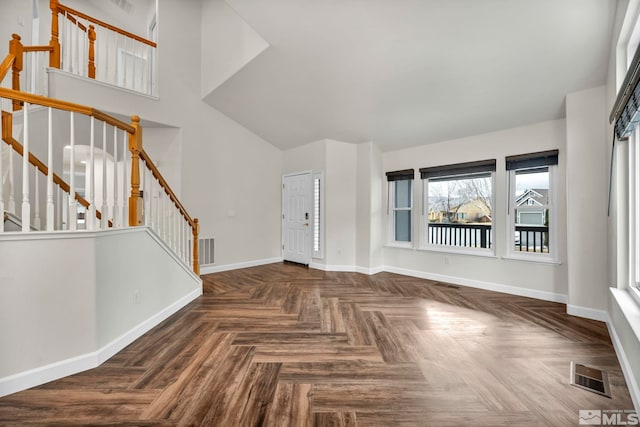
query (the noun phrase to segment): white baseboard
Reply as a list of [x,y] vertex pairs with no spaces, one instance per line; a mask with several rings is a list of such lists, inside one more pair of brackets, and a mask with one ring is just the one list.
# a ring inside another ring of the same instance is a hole
[[169,317],[202,294],[202,287],[200,287],[133,328],[110,343],[95,351],[56,362],[40,367],[5,377],[0,379],[0,397],[11,394],[58,379],[97,367],[112,356]]
[[630,364],[616,330],[614,324],[607,313],[607,327],[619,362],[631,397],[636,411],[640,414],[640,387],[636,381]]
[[385,271],[383,266],[379,266],[379,267],[370,268],[364,267],[356,267],[356,272],[363,274],[370,275],[374,275],[381,272]]
[[213,265],[200,268],[200,274],[202,275],[226,271],[234,270],[251,267],[269,264],[282,262],[283,261],[282,257],[275,257],[266,259],[249,261],[237,263],[222,265]]
[[448,283],[476,288],[527,297],[548,301],[563,303],[567,304],[567,295],[548,292],[531,289],[512,286],[457,277],[431,273],[420,271],[394,267],[385,266],[383,271],[409,276]]
[[588,308],[586,307],[579,306],[567,304],[567,313],[571,315],[589,319],[603,322],[607,322],[608,318],[608,314],[607,311]]
[[101,348],[96,353],[97,361],[97,365],[100,365],[150,330],[197,298],[202,295],[202,286],[196,289],[164,309],[107,344]]

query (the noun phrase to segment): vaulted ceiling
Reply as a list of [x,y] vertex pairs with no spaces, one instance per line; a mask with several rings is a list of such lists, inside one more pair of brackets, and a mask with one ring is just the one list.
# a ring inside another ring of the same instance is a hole
[[271,46],[205,98],[208,103],[273,144],[284,149],[327,138],[350,142],[375,141],[384,151],[435,142],[564,117],[564,98],[568,93],[604,84],[617,0],[268,0],[226,0],[229,5]]

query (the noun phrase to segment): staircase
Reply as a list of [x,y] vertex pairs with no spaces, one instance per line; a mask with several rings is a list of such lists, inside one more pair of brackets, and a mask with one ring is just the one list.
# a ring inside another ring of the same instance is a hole
[[[109,30],[126,37],[133,35],[52,0],[52,38],[48,46],[23,46],[19,35],[13,35],[7,55],[0,64],[0,106],[2,116],[0,150],[0,211],[4,215],[0,227],[0,313],[12,322],[0,322],[0,341],[6,351],[0,364],[0,396],[96,366],[202,293],[202,283],[199,277],[198,219],[191,216],[143,147],[143,129],[137,115],[127,122],[92,107],[47,97],[42,85],[29,85],[28,80],[39,81],[42,70],[28,68],[40,62],[26,59],[33,54],[49,56],[49,66],[93,78],[97,76],[95,60],[96,26],[101,26],[100,35]],[[79,37],[59,37],[59,19],[78,30],[87,34],[86,46],[77,50]],[[155,49],[155,44],[134,35],[134,41]],[[129,88],[144,88],[146,92],[154,86],[149,82]],[[76,65],[85,60],[87,64],[86,72]],[[134,70],[124,75],[137,76]]]

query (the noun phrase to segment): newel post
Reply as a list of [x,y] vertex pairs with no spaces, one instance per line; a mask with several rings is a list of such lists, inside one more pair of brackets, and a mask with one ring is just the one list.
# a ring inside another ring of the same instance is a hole
[[89,47],[88,56],[88,77],[94,79],[96,74],[95,59],[95,46],[96,34],[94,25],[90,25],[88,32]]
[[140,169],[139,164],[140,154],[142,150],[142,129],[140,125],[140,117],[133,115],[131,125],[135,131],[129,135],[129,149],[131,153],[131,191],[129,199],[129,226],[142,226],[143,206],[142,196],[140,190]]
[[[23,68],[23,52],[24,48],[21,42],[21,37],[17,34],[12,34],[12,39],[9,43],[9,52],[15,56],[14,62],[12,66],[12,89],[20,91],[20,73]],[[13,100],[13,110],[18,111],[22,109],[22,105],[20,101]]]
[[52,48],[52,51],[50,53],[50,57],[49,66],[52,68],[56,68],[60,69],[60,62],[61,64],[60,55],[59,30],[58,17],[59,10],[58,7],[58,0],[50,0],[50,7],[52,15],[51,30],[51,39],[49,44]]
[[199,231],[200,227],[198,218],[194,218],[194,224],[192,229],[193,237],[193,270],[196,275],[200,276],[199,259],[199,247],[198,242]]

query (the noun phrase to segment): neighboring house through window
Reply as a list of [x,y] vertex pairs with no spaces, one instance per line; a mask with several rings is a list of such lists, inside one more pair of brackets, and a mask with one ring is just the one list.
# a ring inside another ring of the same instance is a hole
[[423,220],[423,247],[435,249],[439,247],[458,248],[472,248],[472,250],[493,250],[493,235],[494,175],[496,168],[496,160],[481,161],[425,168],[420,169],[424,187],[423,203],[424,211],[428,213]]
[[553,201],[553,197],[555,190],[555,179],[558,160],[558,150],[506,157],[506,168],[509,173],[509,232],[507,233],[508,245],[511,254],[519,257],[546,258],[557,259],[556,234],[557,213]]

